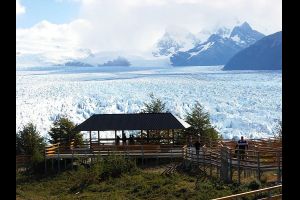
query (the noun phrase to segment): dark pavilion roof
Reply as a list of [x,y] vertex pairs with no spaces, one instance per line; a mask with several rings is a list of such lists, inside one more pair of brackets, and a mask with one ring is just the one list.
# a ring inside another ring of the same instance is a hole
[[171,114],[172,113],[139,113],[137,114],[95,114],[77,126],[76,125],[75,130],[80,131],[99,131],[120,130],[156,130],[179,129],[183,129],[189,126],[187,123]]

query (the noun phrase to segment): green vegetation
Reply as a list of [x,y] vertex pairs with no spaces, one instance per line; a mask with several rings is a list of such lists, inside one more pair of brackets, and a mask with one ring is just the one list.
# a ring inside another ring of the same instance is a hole
[[45,145],[44,139],[40,135],[40,133],[36,130],[36,126],[35,126],[31,123],[29,123],[23,127],[23,129],[16,134],[16,151],[17,155],[21,154],[30,155],[31,157],[31,162],[29,163],[31,167],[36,165],[43,160],[43,153]]
[[155,97],[153,93],[152,93],[149,95],[151,99],[150,103],[144,103],[145,107],[146,108],[142,110],[142,113],[161,113],[166,112],[165,103],[160,99]]
[[74,145],[79,145],[83,143],[83,139],[82,134],[78,131],[74,131],[75,125],[75,124],[66,117],[58,117],[54,122],[52,127],[49,132],[50,138],[51,136],[50,143],[54,144],[55,143],[60,142],[63,144],[70,144],[71,140],[74,140]]
[[217,131],[211,124],[209,117],[209,113],[208,113],[204,111],[204,107],[198,102],[197,102],[190,113],[187,113],[186,120],[185,120],[188,124],[192,125],[181,133],[186,136],[189,135],[196,136],[200,136],[201,141],[214,140],[218,139],[220,137],[218,132]]
[[98,163],[88,168],[80,167],[76,170],[63,172],[59,174],[46,177],[27,177],[21,174],[17,174],[16,183],[16,193],[17,199],[96,199],[154,199],[158,200],[163,199],[210,199],[248,191],[252,189],[260,188],[261,184],[255,181],[248,184],[237,185],[237,183],[225,184],[216,178],[207,176],[202,173],[197,173],[197,176],[193,173],[181,171],[176,172],[170,175],[161,175],[166,166],[162,166],[155,168],[141,169],[137,168],[134,161],[125,159],[123,156],[112,156],[105,159],[100,159]]

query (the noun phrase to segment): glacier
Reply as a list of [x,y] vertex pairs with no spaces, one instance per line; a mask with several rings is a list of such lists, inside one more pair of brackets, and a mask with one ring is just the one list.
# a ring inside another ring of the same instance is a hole
[[[223,66],[219,66],[159,67],[80,67],[63,66],[47,67],[37,67],[17,68],[16,73],[16,129],[17,133],[28,122],[34,123],[42,135],[46,137],[52,123],[58,115],[65,115],[77,124],[82,122],[93,114],[108,113],[139,113],[144,106],[144,102],[149,102],[150,93],[166,102],[166,108],[177,117],[184,119],[187,112],[190,112],[195,102],[199,101],[210,115],[212,123],[224,138],[229,139],[243,135],[247,138],[257,138],[273,136],[273,130],[282,116],[282,71],[222,71]],[[111,133],[107,133],[106,138]]]

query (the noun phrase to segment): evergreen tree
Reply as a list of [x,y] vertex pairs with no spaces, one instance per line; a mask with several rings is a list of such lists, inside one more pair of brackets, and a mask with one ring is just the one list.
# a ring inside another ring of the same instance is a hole
[[23,127],[23,129],[16,134],[16,146],[17,154],[23,154],[32,156],[32,161],[33,163],[41,161],[43,159],[43,155],[45,144],[45,143],[44,139],[36,129],[36,127],[31,123],[29,123]]
[[186,118],[186,122],[191,125],[190,127],[183,131],[183,135],[186,136],[190,136],[188,135],[195,136],[200,136],[200,140],[203,141],[212,140],[216,140],[220,137],[219,134],[211,124],[209,117],[209,113],[208,113],[204,111],[204,108],[198,101],[194,106],[191,112],[187,114]]
[[[165,103],[160,99],[155,97],[153,93],[152,93],[149,95],[151,99],[150,103],[144,103],[145,107],[146,108],[142,110],[142,113],[162,113],[167,112],[165,107]],[[159,131],[149,130],[148,135],[144,135],[143,133],[143,137],[147,137],[152,138],[152,143],[154,142],[159,143],[161,142],[159,138],[164,137],[170,137],[168,132],[166,131]]]
[[146,108],[142,110],[142,113],[161,113],[166,112],[165,104],[161,99],[157,98],[152,94],[154,93],[151,93],[150,96],[151,100],[150,103],[144,103],[144,104]]
[[59,142],[63,145],[69,145],[72,140],[74,140],[74,145],[79,145],[83,143],[83,139],[82,134],[78,131],[74,131],[75,125],[75,124],[66,117],[58,117],[54,122],[52,127],[49,132],[50,138],[50,143],[54,144]]

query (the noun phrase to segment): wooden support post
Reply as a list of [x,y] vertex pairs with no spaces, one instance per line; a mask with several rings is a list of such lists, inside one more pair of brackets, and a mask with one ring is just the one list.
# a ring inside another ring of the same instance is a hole
[[100,146],[100,134],[98,130],[98,143]]
[[58,145],[58,153],[57,157],[58,161],[58,172],[60,172],[60,157],[59,144]]
[[71,163],[71,167],[73,171],[73,164],[74,154],[74,150],[72,148],[72,154]]
[[91,139],[92,135],[91,137],[91,131],[89,131],[89,136],[90,146],[91,149],[92,145],[92,137]]
[[229,166],[229,174],[230,172],[229,177],[229,181],[232,182],[233,173],[232,164],[232,154],[230,149],[229,160],[230,158],[229,163],[230,161]]
[[278,151],[276,154],[278,165],[277,180],[278,183],[282,182],[281,181],[281,174],[280,161],[281,163],[280,158]]
[[125,138],[125,134],[123,129],[122,131],[122,145],[125,145],[124,142],[125,141],[126,144],[126,140],[123,139]]
[[143,130],[141,130],[141,142],[139,143],[143,144],[143,135],[142,134]]
[[47,173],[47,165],[46,152],[46,148],[44,152],[45,166],[45,173]]
[[257,169],[257,177],[260,182],[260,177],[261,179],[260,174],[261,176],[260,169],[260,156],[258,151],[257,154],[257,166],[258,164]]
[[174,136],[174,129],[172,129],[172,143],[174,147],[174,139],[175,141]]
[[240,151],[238,151],[238,184],[240,184]]
[[210,149],[210,176],[212,176],[212,153]]
[[[147,143],[149,143],[149,136],[150,138],[149,134],[149,130],[145,131],[147,132]],[[142,129],[141,132],[142,134]]]
[[142,167],[144,164],[144,151],[143,144],[141,145],[142,159]]

